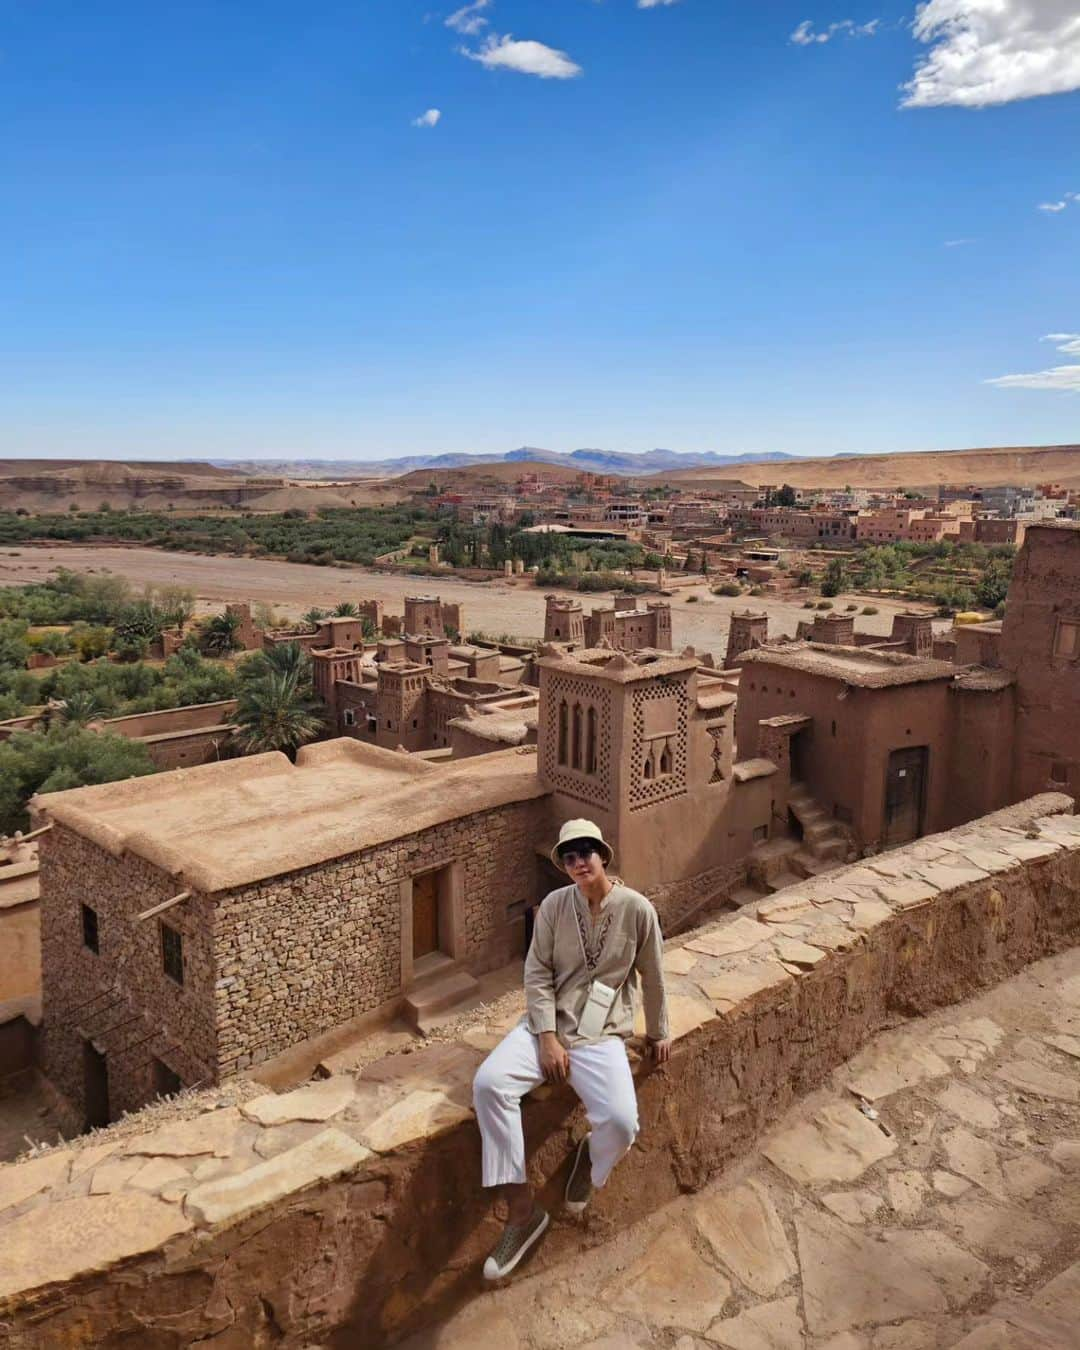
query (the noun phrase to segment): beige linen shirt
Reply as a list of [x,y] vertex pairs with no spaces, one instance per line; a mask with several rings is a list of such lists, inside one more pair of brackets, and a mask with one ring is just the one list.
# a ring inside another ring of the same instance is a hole
[[553,891],[543,900],[537,912],[532,940],[525,965],[526,1023],[533,1033],[555,1032],[566,1047],[590,1042],[576,1030],[594,979],[617,990],[601,1038],[633,1035],[635,987],[641,976],[647,1036],[654,1041],[668,1038],[668,1022],[662,964],[663,943],[657,914],[649,899],[617,881],[602,903],[596,925],[592,923],[588,901],[575,884]]

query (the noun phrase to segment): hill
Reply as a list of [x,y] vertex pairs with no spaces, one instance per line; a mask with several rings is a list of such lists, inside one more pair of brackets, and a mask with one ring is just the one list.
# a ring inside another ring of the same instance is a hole
[[30,461],[0,460],[0,509],[28,511],[33,514],[64,512],[72,508],[95,511],[105,502],[113,509],[175,510],[237,509],[274,512],[289,509],[314,510],[320,507],[348,507],[353,505],[392,504],[405,495],[393,481],[296,484],[276,475],[248,476],[210,465],[100,461]]
[[[784,483],[803,488],[842,488],[846,486],[876,489],[899,488],[904,490],[935,488],[940,484],[994,486],[1011,484],[1025,486],[1050,482],[1080,488],[1080,445],[1033,447],[998,447],[945,451],[913,452],[889,455],[844,455],[827,458],[786,460],[782,465],[762,460],[740,466],[740,474],[754,483]],[[686,489],[715,487],[717,480],[726,476],[722,469],[686,469],[667,472],[664,477]]]
[[462,491],[507,490],[533,468],[546,480],[560,483],[576,481],[584,470],[566,464],[518,460],[513,462],[476,463],[471,461],[467,466],[446,469],[426,468],[413,471],[393,480],[396,485],[412,491],[423,490],[432,482],[436,483],[440,491]]

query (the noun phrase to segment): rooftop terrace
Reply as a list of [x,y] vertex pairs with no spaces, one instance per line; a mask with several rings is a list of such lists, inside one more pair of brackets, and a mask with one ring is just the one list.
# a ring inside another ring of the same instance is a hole
[[955,678],[958,669],[952,663],[897,653],[873,651],[868,649],[806,642],[761,647],[742,654],[743,665],[762,664],[804,671],[835,679],[853,686],[875,688]]
[[345,738],[301,748],[295,765],[278,752],[36,797],[34,807],[117,855],[127,851],[139,855],[198,891],[215,892],[256,882],[345,855],[493,807],[542,795],[533,752],[514,750],[443,766]]

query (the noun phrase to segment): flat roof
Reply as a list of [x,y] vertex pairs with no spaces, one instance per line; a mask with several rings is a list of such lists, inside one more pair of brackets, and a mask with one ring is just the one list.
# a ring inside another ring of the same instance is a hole
[[538,778],[535,750],[513,749],[438,766],[416,757],[342,738],[301,748],[295,764],[277,752],[37,796],[33,804],[51,818],[115,854],[134,853],[178,878],[177,888],[213,892],[243,886],[338,858],[492,808],[545,795]]
[[804,671],[840,681],[856,687],[886,687],[944,679],[953,680],[959,669],[952,663],[897,653],[862,648],[806,642],[797,642],[774,647],[764,646],[742,654],[743,666],[760,664]]
[[[695,671],[698,667],[698,658],[677,656],[671,653],[654,654],[654,649],[633,654],[607,648],[583,648],[566,654],[555,644],[546,644],[537,663],[542,669],[599,676],[613,682],[625,684],[650,679],[656,676]],[[552,649],[555,654],[543,654]]]

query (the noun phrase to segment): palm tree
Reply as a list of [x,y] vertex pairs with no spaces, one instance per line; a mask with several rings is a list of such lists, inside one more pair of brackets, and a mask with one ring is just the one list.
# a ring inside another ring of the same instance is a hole
[[235,738],[245,754],[280,750],[293,759],[299,746],[317,738],[325,728],[324,712],[312,695],[305,691],[294,675],[274,671],[241,684],[235,718],[237,726]]
[[338,603],[332,614],[336,617],[354,617],[358,614],[356,606],[353,602],[346,601]]
[[310,655],[297,641],[276,643],[269,648],[256,652],[241,663],[238,670],[239,678],[245,682],[262,679],[271,674],[289,676],[295,680],[298,690],[306,696],[312,693],[311,681],[312,675]]
[[208,618],[202,628],[202,646],[207,654],[219,656],[228,655],[240,645],[236,636],[241,620],[237,614],[226,611]]
[[325,611],[317,607],[313,607],[302,616],[302,622],[311,629],[315,629],[318,625],[327,615]]
[[75,690],[60,701],[57,710],[64,724],[84,727],[103,715],[102,708],[95,694],[88,690]]

